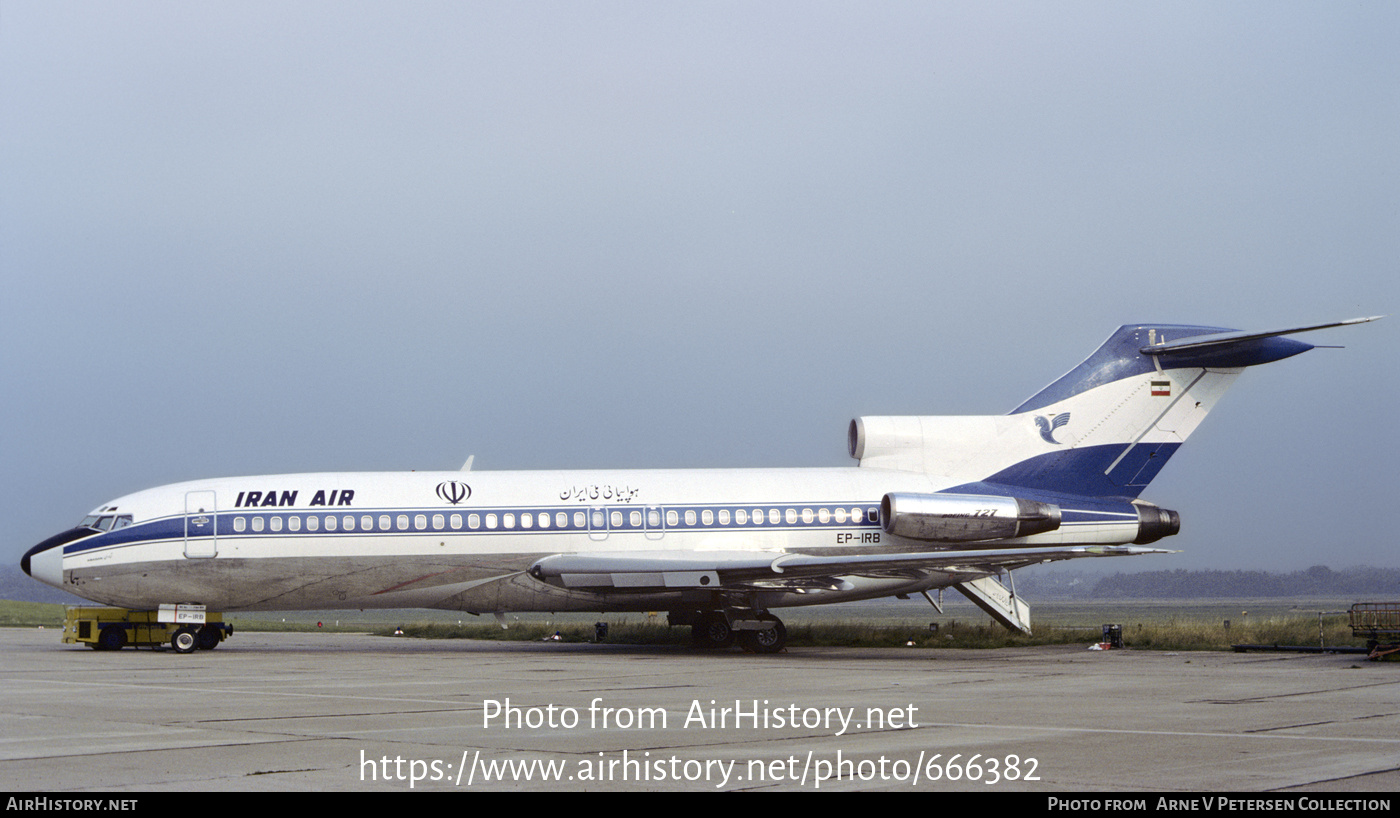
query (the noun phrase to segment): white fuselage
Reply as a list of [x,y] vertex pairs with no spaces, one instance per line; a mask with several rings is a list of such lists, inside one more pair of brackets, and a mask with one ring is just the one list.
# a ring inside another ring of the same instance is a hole
[[[227,478],[176,484],[130,494],[94,511],[92,515],[131,515],[132,524],[55,550],[62,557],[35,566],[85,598],[133,609],[167,602],[199,602],[218,610],[435,607],[469,611],[654,610],[705,604],[710,591],[655,590],[601,594],[552,586],[523,573],[536,560],[551,555],[758,552],[834,555],[929,551],[929,543],[895,537],[881,530],[880,499],[887,491],[933,492],[946,487],[917,472],[854,467],[815,469],[334,473]],[[840,587],[760,590],[753,601],[765,607],[814,604],[921,591],[989,573],[903,570],[844,576]],[[1096,512],[1089,519],[1069,516],[1060,530],[1001,544],[1126,543],[1136,535],[1136,517]]]

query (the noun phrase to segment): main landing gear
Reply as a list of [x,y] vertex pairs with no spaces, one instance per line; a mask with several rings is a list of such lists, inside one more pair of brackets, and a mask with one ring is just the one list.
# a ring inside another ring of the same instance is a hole
[[712,611],[674,612],[670,615],[670,624],[681,625],[690,624],[693,643],[699,648],[716,649],[731,647],[736,641],[745,651],[761,654],[779,653],[787,646],[786,628],[780,619],[766,612],[759,613],[751,610],[710,610]]

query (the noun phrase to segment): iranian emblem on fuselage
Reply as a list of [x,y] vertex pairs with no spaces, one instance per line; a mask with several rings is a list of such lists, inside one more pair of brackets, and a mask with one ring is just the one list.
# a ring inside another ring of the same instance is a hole
[[1036,416],[1035,421],[1041,437],[1047,442],[1056,445],[1061,445],[1060,441],[1055,440],[1053,436],[1056,429],[1067,425],[1070,419],[1070,412],[1065,412],[1053,417],[1049,416]]
[[437,485],[436,494],[443,500],[453,505],[457,505],[470,497],[471,493],[470,486],[460,481],[446,481]]

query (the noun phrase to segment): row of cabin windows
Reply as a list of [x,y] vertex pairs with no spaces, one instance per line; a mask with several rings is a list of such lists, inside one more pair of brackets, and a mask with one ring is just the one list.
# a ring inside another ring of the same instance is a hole
[[[737,509],[665,511],[666,527],[678,527],[683,513],[686,526],[737,525],[796,524],[800,518],[804,524],[829,522],[859,524],[864,521],[878,522],[878,508],[826,509]],[[627,510],[591,510],[591,519],[582,510],[573,512],[505,513],[468,514],[465,518],[466,529],[472,530],[569,528],[582,529],[590,526],[594,530],[643,527],[644,512],[639,509]],[[370,531],[410,530],[410,514],[353,515],[306,516],[304,529],[311,531],[359,530]],[[283,531],[284,526],[293,533],[302,530],[303,520],[298,515],[282,516],[234,517],[233,526],[235,532]],[[463,514],[455,513],[447,517],[441,513],[431,515],[431,530],[462,530],[464,521]],[[662,510],[648,508],[645,512],[646,529],[661,528]],[[429,529],[429,516],[420,513],[412,516],[412,530],[424,531]]]
[[[357,529],[357,519],[359,530],[371,531],[376,530],[376,517],[372,515],[363,515],[358,518],[354,515],[328,515],[323,518],[309,515],[305,519],[305,530],[313,532],[323,529],[329,532],[339,530],[352,531]],[[250,529],[256,533],[266,530],[277,532],[283,531],[284,523],[287,530],[294,532],[302,530],[303,521],[300,516],[293,515],[285,517],[275,515],[267,517],[254,516],[249,520],[241,516],[233,518],[233,530],[240,533]],[[386,531],[396,529],[401,531],[410,530],[410,517],[406,514],[400,514],[395,518],[387,514],[380,514],[377,519],[377,530]],[[418,514],[413,517],[413,529],[421,531],[428,529],[428,519],[426,514]],[[432,526],[434,530],[443,530],[447,521],[442,514],[433,514]],[[450,523],[453,529],[460,529],[462,524],[461,514],[452,514]]]

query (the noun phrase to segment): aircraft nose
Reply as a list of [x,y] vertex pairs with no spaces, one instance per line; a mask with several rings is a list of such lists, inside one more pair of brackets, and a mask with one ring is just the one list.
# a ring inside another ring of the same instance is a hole
[[92,529],[79,527],[61,533],[45,540],[27,551],[20,560],[20,566],[24,572],[35,579],[57,587],[63,587],[62,563],[63,559],[63,546],[72,541],[98,533]]

